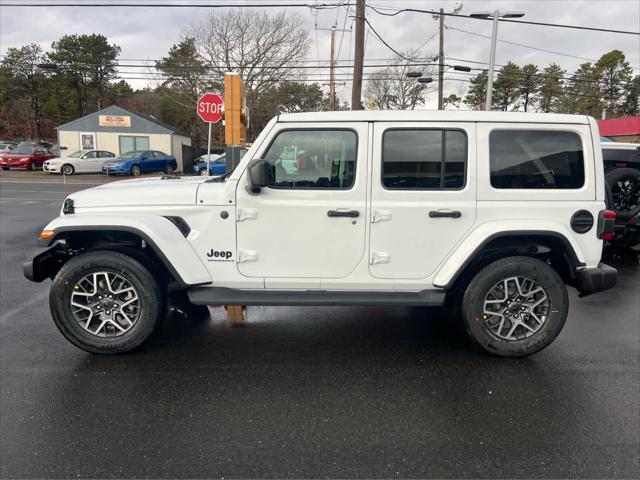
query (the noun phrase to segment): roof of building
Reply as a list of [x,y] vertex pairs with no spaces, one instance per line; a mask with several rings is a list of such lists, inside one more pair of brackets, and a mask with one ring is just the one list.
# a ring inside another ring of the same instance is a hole
[[469,122],[534,123],[552,123],[589,124],[589,117],[582,115],[574,115],[518,112],[452,111],[424,110],[413,110],[411,111],[338,111],[283,114],[279,116],[279,122],[329,122],[333,121],[338,122],[352,121],[375,122],[426,121]]
[[122,131],[123,127],[103,126],[99,126],[99,115],[105,115],[131,116],[131,127],[124,127],[128,131],[135,133],[157,133],[174,134],[187,137],[191,137],[189,134],[158,120],[153,116],[132,112],[116,105],[113,105],[76,119],[56,127],[57,130],[68,131],[84,131],[93,132],[97,131],[104,132]]
[[601,135],[608,136],[639,135],[640,135],[640,116],[629,117],[599,120],[597,121],[600,132]]

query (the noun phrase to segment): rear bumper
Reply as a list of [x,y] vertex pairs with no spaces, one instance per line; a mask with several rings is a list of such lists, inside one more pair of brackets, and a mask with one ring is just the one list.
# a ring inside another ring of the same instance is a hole
[[576,287],[578,290],[581,297],[612,288],[616,284],[617,278],[617,270],[603,263],[599,263],[598,267],[579,270],[576,273]]

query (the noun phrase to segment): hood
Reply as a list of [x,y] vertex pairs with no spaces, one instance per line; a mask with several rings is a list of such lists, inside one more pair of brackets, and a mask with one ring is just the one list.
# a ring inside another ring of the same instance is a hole
[[78,208],[97,207],[143,206],[196,205],[196,195],[198,188],[206,179],[205,177],[186,177],[182,178],[174,177],[165,179],[155,178],[126,180],[113,182],[89,189],[74,193],[69,196],[74,202],[74,206]]

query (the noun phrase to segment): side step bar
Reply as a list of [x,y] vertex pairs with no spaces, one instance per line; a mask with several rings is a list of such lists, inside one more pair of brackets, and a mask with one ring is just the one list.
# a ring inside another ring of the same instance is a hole
[[444,290],[424,290],[417,292],[387,292],[379,291],[371,292],[349,291],[274,291],[234,289],[219,287],[196,287],[187,291],[189,299],[193,304],[200,305],[214,304],[227,305],[293,306],[440,306],[444,304],[446,294]]

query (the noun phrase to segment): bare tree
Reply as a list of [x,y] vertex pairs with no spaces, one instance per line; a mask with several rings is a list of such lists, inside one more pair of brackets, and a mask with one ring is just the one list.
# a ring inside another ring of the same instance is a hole
[[[373,72],[369,78],[367,88],[367,96],[373,103],[374,108],[393,110],[412,110],[425,103],[425,91],[428,84],[419,82],[414,78],[407,77],[409,72],[420,72],[423,77],[430,77],[435,71],[435,66],[426,64],[419,65],[397,56],[394,61],[395,65]],[[408,52],[402,55],[410,59],[413,52]]]
[[299,16],[284,11],[271,15],[264,11],[246,10],[240,8],[211,13],[202,23],[195,26],[189,34],[195,39],[195,45],[202,62],[209,70],[213,77],[219,77],[221,82],[225,72],[232,71],[239,72],[245,83],[248,95],[259,94],[278,82],[291,78],[309,50],[309,34]]

